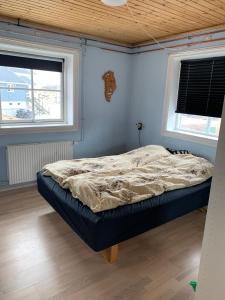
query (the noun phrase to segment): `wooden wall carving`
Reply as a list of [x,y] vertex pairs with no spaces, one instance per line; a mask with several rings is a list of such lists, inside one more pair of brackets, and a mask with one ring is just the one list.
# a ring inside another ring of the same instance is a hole
[[102,76],[103,81],[104,79],[105,89],[105,97],[106,101],[110,102],[113,94],[117,87],[116,84],[116,80],[114,74],[114,72],[109,70]]

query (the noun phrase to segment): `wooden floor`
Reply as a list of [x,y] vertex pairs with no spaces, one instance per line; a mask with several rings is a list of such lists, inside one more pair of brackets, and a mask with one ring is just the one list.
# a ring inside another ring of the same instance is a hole
[[108,264],[101,255],[90,250],[38,194],[34,187],[21,190],[5,192],[0,194],[0,229],[1,233],[0,240],[0,300],[28,299],[32,300],[43,299],[108,300],[187,300],[194,300],[194,295],[187,281],[197,278],[201,246],[205,217],[204,213],[197,211],[125,242],[120,245],[119,258],[118,262],[113,265]]

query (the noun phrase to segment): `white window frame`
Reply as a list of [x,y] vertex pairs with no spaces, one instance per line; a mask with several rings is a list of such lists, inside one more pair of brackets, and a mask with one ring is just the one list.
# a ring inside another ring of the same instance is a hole
[[29,122],[9,122],[0,124],[0,134],[11,134],[33,132],[49,132],[72,131],[78,129],[78,89],[80,57],[80,49],[76,48],[67,48],[49,45],[38,44],[31,42],[21,41],[10,39],[0,38],[0,51],[12,52],[18,55],[24,54],[24,56],[32,55],[33,56],[39,56],[55,59],[59,58],[64,60],[63,67],[64,70],[62,78],[63,84],[63,102],[63,120],[58,121],[46,120],[33,123]]
[[167,136],[179,139],[191,141],[216,147],[218,139],[217,137],[190,132],[178,130],[176,128],[177,114],[175,113],[177,102],[180,74],[180,64],[181,60],[188,59],[194,59],[214,57],[225,56],[225,47],[221,46],[221,47],[210,48],[186,51],[174,54],[170,54],[168,58],[167,77],[166,82],[164,102],[161,134],[164,136]]

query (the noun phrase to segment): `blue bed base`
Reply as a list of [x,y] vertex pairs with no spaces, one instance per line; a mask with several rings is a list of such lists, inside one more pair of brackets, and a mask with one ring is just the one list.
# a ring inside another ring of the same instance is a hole
[[211,179],[199,185],[187,188],[171,191],[155,197],[133,204],[123,206],[110,210],[97,213],[93,213],[88,207],[84,205],[77,199],[73,198],[69,191],[61,188],[54,180],[49,177],[44,176],[40,171],[37,175],[37,183],[39,192],[72,229],[76,233],[84,240],[87,245],[95,251],[100,251],[133,237],[176,218],[191,212],[208,204],[209,195],[211,183]]

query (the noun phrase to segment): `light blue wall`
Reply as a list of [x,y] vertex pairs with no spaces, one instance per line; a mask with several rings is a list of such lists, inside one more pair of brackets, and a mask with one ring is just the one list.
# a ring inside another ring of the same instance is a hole
[[[82,130],[62,133],[39,133],[22,135],[0,135],[0,185],[7,184],[6,145],[10,144],[73,140],[75,141],[74,152],[74,157],[87,157],[119,153],[138,146],[138,139],[137,130],[135,125],[137,121],[142,121],[144,125],[141,139],[143,145],[150,144],[160,144],[173,148],[189,149],[194,153],[202,155],[213,160],[215,156],[216,148],[163,136],[161,134],[162,114],[166,79],[168,52],[163,50],[134,54],[136,51],[145,51],[159,46],[157,45],[133,49],[105,44],[98,42],[89,41],[84,59],[82,59],[81,66],[83,73],[79,83],[83,83],[84,97],[79,99],[80,123]],[[70,37],[6,24],[1,24],[1,37],[14,38],[50,44],[72,48],[80,46],[80,39]],[[114,70],[117,82],[117,89],[113,96],[111,104],[104,100],[104,87],[101,75],[108,70]],[[225,37],[225,32],[219,32],[208,36],[194,37],[193,41],[203,41],[214,38],[218,40]],[[133,54],[131,55],[124,53],[104,50],[105,48],[122,51]],[[190,43],[190,39],[186,39],[176,42],[181,44]],[[210,43],[213,46],[223,45],[223,41]],[[204,44],[195,46],[199,48],[208,46]],[[182,47],[178,51],[185,50],[188,48]],[[167,44],[174,45],[174,41]],[[188,49],[193,48],[189,45]]]
[[[122,152],[126,149],[127,119],[128,117],[127,110],[129,98],[128,80],[130,72],[130,61],[131,57],[127,54],[112,52],[94,48],[88,48],[86,54],[84,78],[84,141],[76,146],[75,152],[79,156],[88,156]],[[108,70],[114,70],[117,84],[117,88],[113,95],[110,103],[105,100],[104,95],[104,83],[101,76]]]
[[[0,185],[6,185],[7,183],[6,145],[11,144],[71,140],[75,140],[74,151],[75,157],[83,157],[96,156],[114,153],[118,153],[123,152],[126,148],[127,111],[128,103],[128,98],[129,92],[127,88],[128,84],[128,76],[130,73],[130,55],[101,49],[91,46],[87,46],[85,58],[82,62],[84,68],[83,81],[84,92],[83,107],[84,115],[80,114],[80,118],[83,118],[83,131],[80,130],[72,132],[57,133],[41,133],[10,135],[0,135]],[[101,76],[108,70],[114,70],[118,88],[113,95],[111,103],[105,101],[104,96],[104,83]],[[81,98],[79,105],[81,111]]]
[[144,124],[144,128],[141,134],[141,140],[143,145],[150,144],[158,144],[177,149],[186,149],[191,150],[194,154],[199,154],[212,160],[215,158],[216,148],[192,142],[166,137],[161,135],[162,118],[166,79],[168,56],[168,50],[161,50],[132,55],[133,60],[132,63],[133,75],[131,89],[131,100],[129,112],[128,140],[127,144],[128,150],[138,146],[138,140],[137,131],[134,124],[138,121],[142,121]]

